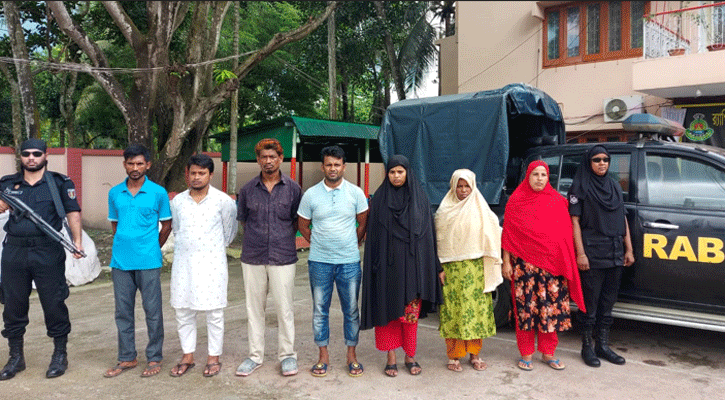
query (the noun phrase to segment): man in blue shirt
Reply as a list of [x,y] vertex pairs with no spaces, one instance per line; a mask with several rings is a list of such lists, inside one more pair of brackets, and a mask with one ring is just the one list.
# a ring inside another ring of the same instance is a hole
[[308,267],[313,300],[313,325],[314,339],[319,348],[319,359],[317,364],[313,366],[311,372],[313,376],[321,377],[326,375],[329,362],[329,355],[327,347],[329,342],[329,310],[333,287],[336,284],[344,318],[344,330],[345,342],[348,348],[347,355],[348,372],[350,376],[357,377],[363,374],[363,366],[357,362],[355,349],[357,345],[360,321],[358,303],[361,275],[359,245],[366,230],[368,211],[368,204],[362,189],[343,179],[346,158],[343,149],[338,146],[330,146],[322,149],[321,154],[324,180],[306,191],[302,197],[298,211],[299,231],[310,243],[310,249]]
[[[114,235],[111,264],[115,303],[115,318],[118,331],[118,364],[105,372],[104,377],[114,377],[127,370],[136,367],[138,363],[136,359],[134,313],[136,290],[140,291],[146,319],[149,341],[146,348],[147,366],[141,376],[146,377],[158,374],[161,369],[163,336],[164,338],[160,276],[162,262],[161,247],[166,241],[171,231],[171,215],[167,190],[152,182],[145,176],[151,165],[149,152],[143,145],[133,144],[124,151],[124,160],[123,164],[128,176],[126,180],[110,190],[108,197],[109,218],[111,222]],[[157,228],[161,221],[161,231]]]

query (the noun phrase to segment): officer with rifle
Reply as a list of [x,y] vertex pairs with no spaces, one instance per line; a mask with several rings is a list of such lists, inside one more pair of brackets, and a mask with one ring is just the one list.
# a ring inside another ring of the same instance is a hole
[[[10,210],[11,214],[4,228],[7,234],[3,245],[0,275],[0,286],[4,303],[2,336],[8,339],[10,356],[8,362],[0,372],[0,380],[10,379],[25,368],[23,349],[23,338],[28,322],[29,298],[34,280],[43,311],[48,335],[54,339],[54,351],[45,377],[52,378],[63,375],[68,366],[66,347],[68,335],[71,329],[68,310],[64,300],[70,295],[65,276],[65,257],[64,244],[40,222],[34,219],[39,217],[59,233],[67,216],[73,245],[65,243],[75,258],[83,258],[81,216],[73,182],[66,176],[56,172],[47,171],[47,147],[44,141],[37,139],[28,139],[21,144],[21,172],[5,176],[0,179],[0,190],[7,201],[0,200],[0,213]],[[23,202],[35,215],[27,210],[21,210]]]

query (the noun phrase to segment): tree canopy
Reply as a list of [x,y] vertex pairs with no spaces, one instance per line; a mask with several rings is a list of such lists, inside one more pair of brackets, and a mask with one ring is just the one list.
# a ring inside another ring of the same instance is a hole
[[[183,168],[192,153],[215,148],[208,134],[228,129],[231,93],[238,93],[239,126],[243,126],[284,115],[324,118],[327,114],[328,93],[327,24],[321,23],[336,9],[335,49],[340,118],[347,121],[378,123],[390,101],[391,88],[402,98],[420,87],[424,73],[430,68],[435,52],[433,41],[437,34],[431,23],[431,2],[333,2],[323,1],[303,2],[240,2],[240,55],[233,54],[234,20],[229,1],[169,1],[37,2],[3,2],[0,17],[0,144],[11,145],[35,131],[52,145],[91,148],[122,148],[131,143],[142,143],[151,149],[155,159],[151,177],[171,190],[183,187]],[[35,105],[27,99],[28,90],[33,90]],[[13,41],[10,32],[22,32]],[[239,60],[237,69],[233,67],[233,56]],[[17,13],[17,20],[11,20],[11,12]]]

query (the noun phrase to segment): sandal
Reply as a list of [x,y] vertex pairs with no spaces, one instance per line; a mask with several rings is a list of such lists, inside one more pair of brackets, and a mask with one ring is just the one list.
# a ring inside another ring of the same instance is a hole
[[175,377],[180,377],[182,376],[192,368],[195,366],[195,365],[194,361],[190,363],[178,363],[175,367],[176,371],[175,373],[173,367],[170,372],[170,376]]
[[[126,371],[135,368],[138,364],[136,360],[129,362],[119,362],[113,367],[104,372],[103,377],[110,378],[115,377]],[[131,364],[122,365],[125,363],[135,363]]]
[[522,358],[519,360],[518,361],[517,366],[518,368],[526,371],[530,371],[534,369],[533,368],[532,361],[527,361]]
[[483,360],[479,358],[474,358],[476,359],[470,359],[470,363],[475,371],[483,371],[487,369],[487,365]]
[[311,374],[316,377],[322,377],[326,376],[328,367],[328,364],[320,362],[320,363],[314,365],[311,369]]
[[[362,375],[363,375],[364,371],[363,365],[357,362],[352,362],[348,364],[349,372],[349,376],[354,377],[358,377]],[[360,371],[357,373],[353,373],[353,371]]]
[[398,371],[397,364],[392,364],[390,365],[386,365],[384,369],[384,372],[387,376],[392,377],[396,377]]
[[558,358],[556,359],[553,358],[548,360],[542,359],[542,362],[546,363],[548,365],[553,369],[557,370],[561,370],[565,369],[565,366]]
[[[405,365],[406,367],[409,371],[411,375],[419,375],[422,371],[422,367],[415,361],[411,362],[406,362]],[[416,368],[417,366],[418,370],[417,372],[413,372],[413,368]]]
[[[220,372],[222,364],[221,362],[214,362],[212,363],[206,364],[203,374],[204,377],[212,377],[216,375]],[[213,370],[211,370],[215,367],[219,367],[217,369]]]
[[463,369],[459,360],[457,359],[449,359],[448,361],[447,368],[452,371],[457,372],[461,372],[464,370]]
[[161,371],[162,367],[162,362],[149,362],[147,366],[144,370],[141,375],[141,377],[145,377],[143,378],[150,377],[156,375]]

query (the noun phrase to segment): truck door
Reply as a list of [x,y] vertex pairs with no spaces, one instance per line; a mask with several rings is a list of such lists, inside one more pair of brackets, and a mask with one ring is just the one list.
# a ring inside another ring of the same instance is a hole
[[635,266],[625,273],[621,296],[635,296],[641,302],[667,303],[685,308],[707,308],[725,304],[725,269],[723,263],[725,256],[723,245],[725,238],[725,166],[698,154],[643,149],[640,158],[637,216],[633,225],[630,220],[635,252]]

